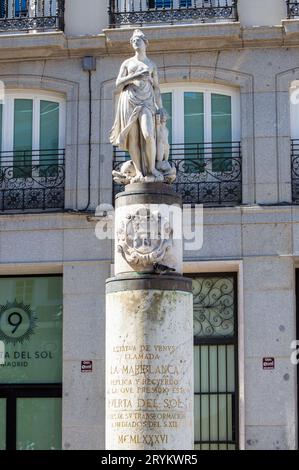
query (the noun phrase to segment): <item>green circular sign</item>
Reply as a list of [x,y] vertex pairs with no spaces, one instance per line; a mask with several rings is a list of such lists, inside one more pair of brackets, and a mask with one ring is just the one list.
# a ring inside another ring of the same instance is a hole
[[14,344],[21,343],[25,340],[29,340],[35,329],[37,319],[36,314],[32,311],[31,307],[20,302],[8,302],[4,305],[0,306],[0,340]]

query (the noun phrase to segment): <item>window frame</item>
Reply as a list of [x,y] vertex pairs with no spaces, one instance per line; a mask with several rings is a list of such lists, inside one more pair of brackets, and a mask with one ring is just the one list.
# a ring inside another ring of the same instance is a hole
[[[63,396],[63,382],[43,383],[4,383],[4,382],[0,384],[0,399],[6,399],[6,450],[16,450],[17,444],[16,440],[17,430],[17,398],[58,398],[62,400]],[[9,278],[13,279],[39,277],[57,277],[61,278],[63,287],[63,274],[59,273],[47,273],[43,274],[31,274],[9,275],[0,274],[0,280]],[[62,366],[62,375],[63,373],[63,346],[62,348],[61,362]],[[63,335],[64,321],[62,315],[62,343],[63,341]],[[63,304],[63,295],[62,297],[62,306]]]
[[[232,345],[234,346],[234,357],[235,361],[234,365],[235,381],[235,400],[233,412],[235,419],[233,423],[233,431],[235,435],[235,450],[239,450],[240,446],[240,427],[239,418],[240,408],[239,403],[240,389],[239,366],[239,327],[238,322],[239,318],[238,311],[239,313],[238,292],[238,279],[239,273],[235,271],[229,272],[184,272],[184,276],[191,278],[191,279],[199,277],[207,278],[220,277],[230,277],[233,279],[234,289],[234,333],[233,337],[199,338],[194,337],[194,346],[201,346]],[[202,443],[194,441],[195,446]],[[214,444],[210,441],[209,445]],[[193,395],[196,395],[195,390]],[[215,444],[217,444],[216,440]],[[195,375],[195,368],[194,373]]]
[[204,143],[212,143],[212,126],[211,103],[211,94],[218,94],[225,95],[231,97],[231,114],[232,136],[231,142],[236,142],[241,140],[240,98],[240,94],[237,88],[230,87],[223,85],[203,83],[199,84],[199,83],[178,83],[174,84],[160,84],[161,94],[166,93],[172,93],[172,144],[185,144],[184,133],[184,119],[185,113],[180,111],[184,109],[184,92],[194,92],[203,93],[204,111]]
[[17,99],[25,99],[33,101],[32,137],[32,151],[37,151],[36,160],[39,161],[39,155],[38,150],[44,150],[40,148],[40,102],[43,101],[57,102],[59,105],[59,149],[65,149],[66,119],[66,103],[64,98],[59,94],[33,90],[5,90],[4,96],[2,102],[2,140],[2,148],[0,148],[0,154],[7,153],[10,155],[5,157],[6,163],[10,161],[13,162],[14,142],[14,101]]

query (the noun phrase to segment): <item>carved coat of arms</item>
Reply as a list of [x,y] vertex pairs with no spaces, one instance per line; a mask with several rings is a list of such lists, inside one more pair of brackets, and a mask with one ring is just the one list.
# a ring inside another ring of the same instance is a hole
[[160,263],[163,259],[169,247],[171,247],[173,242],[173,231],[168,221],[157,212],[146,209],[140,209],[132,213],[127,215],[126,220],[122,222],[117,232],[117,248],[129,265],[135,268],[143,268],[151,266],[156,263]]

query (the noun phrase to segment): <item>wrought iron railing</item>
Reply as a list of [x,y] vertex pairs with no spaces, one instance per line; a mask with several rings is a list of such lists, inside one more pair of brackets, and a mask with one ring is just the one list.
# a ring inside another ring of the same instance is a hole
[[[174,144],[170,145],[170,161],[177,171],[177,176],[176,180],[173,184],[174,189],[178,192],[182,194],[183,202],[187,204],[226,205],[236,205],[242,203],[242,173],[241,142],[218,143],[214,143]],[[121,166],[129,157],[125,153],[115,149],[114,152],[114,169],[119,170]],[[114,183],[114,195],[123,190],[123,186]]]
[[293,203],[298,204],[299,204],[299,139],[294,139],[292,140],[291,141],[291,164],[292,186],[292,199]]
[[13,211],[52,210],[64,209],[65,167],[65,150],[60,150],[17,151],[11,152],[0,152],[0,212]]
[[188,23],[199,22],[212,22],[224,20],[234,21],[238,21],[238,15],[237,0],[110,0],[108,8],[110,27],[118,27],[124,25],[140,25],[158,23],[163,23],[172,24],[178,22]]
[[287,18],[289,19],[299,17],[299,2],[297,1],[288,1],[288,0],[286,1],[287,7]]
[[65,0],[0,0],[0,32],[23,31],[38,30],[42,31],[47,30],[64,30],[64,20]]

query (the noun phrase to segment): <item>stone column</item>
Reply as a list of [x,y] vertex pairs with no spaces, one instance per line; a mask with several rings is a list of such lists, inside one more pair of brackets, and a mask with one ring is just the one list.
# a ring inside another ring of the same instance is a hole
[[[116,196],[115,277],[107,280],[106,303],[106,448],[110,450],[191,450],[193,446],[193,307],[191,287],[191,280],[182,276],[182,239],[180,233],[182,219],[180,198],[168,185],[156,183],[126,185],[126,190]],[[148,223],[152,224],[149,236]]]

